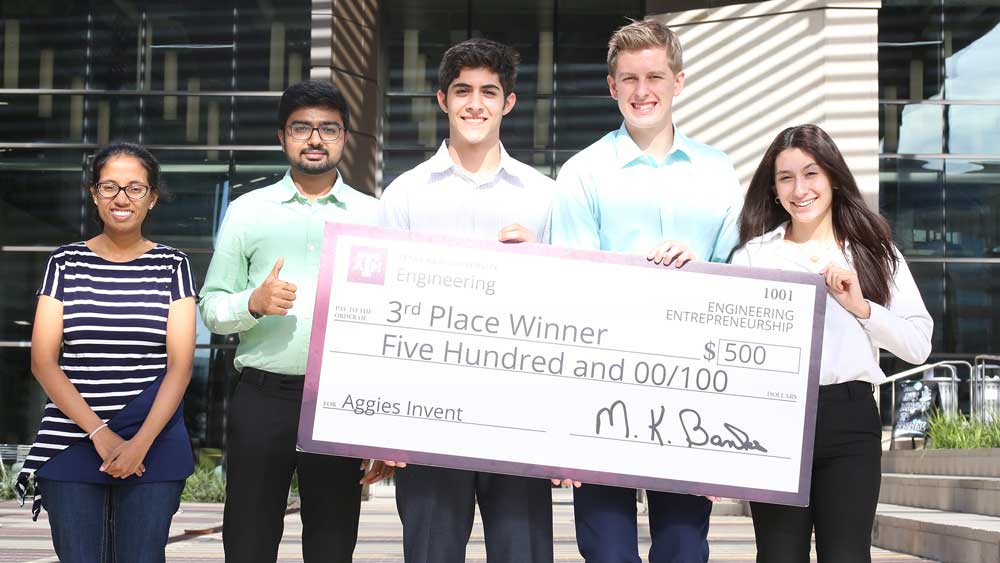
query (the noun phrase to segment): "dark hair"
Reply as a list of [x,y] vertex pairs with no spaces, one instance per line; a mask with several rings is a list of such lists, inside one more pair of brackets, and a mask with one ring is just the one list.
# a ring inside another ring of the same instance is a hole
[[857,271],[863,296],[878,304],[887,305],[890,294],[889,286],[898,264],[898,258],[893,245],[890,227],[882,217],[868,208],[841,153],[829,135],[816,125],[808,124],[785,129],[775,139],[765,153],[749,185],[739,221],[740,245],[745,245],[750,239],[772,230],[782,223],[791,220],[788,212],[779,204],[775,203],[776,160],[781,152],[788,149],[799,149],[809,154],[828,176],[832,186],[832,211],[834,235],[841,246],[849,245],[853,267]]
[[349,131],[350,123],[350,117],[347,102],[343,95],[334,85],[329,82],[317,80],[305,80],[289,86],[284,92],[280,100],[278,114],[278,130],[283,130],[286,126],[288,117],[296,110],[309,107],[324,107],[339,112],[343,120],[344,129]]
[[135,143],[124,141],[115,141],[99,150],[93,157],[86,182],[86,187],[91,187],[99,180],[101,171],[108,162],[114,158],[121,156],[130,156],[138,160],[145,170],[147,175],[147,181],[152,191],[162,197],[162,187],[160,181],[160,167],[156,158],[144,147]]
[[481,38],[472,38],[452,46],[444,53],[438,70],[439,89],[446,94],[449,86],[459,75],[463,69],[469,68],[473,69],[484,68],[496,73],[499,77],[504,97],[514,91],[517,75],[517,66],[521,60],[518,54],[512,47],[487,39]]

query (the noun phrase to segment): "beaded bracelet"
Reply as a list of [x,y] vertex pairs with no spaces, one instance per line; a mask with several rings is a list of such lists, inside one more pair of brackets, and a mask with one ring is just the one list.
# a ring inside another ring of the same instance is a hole
[[88,435],[88,439],[92,440],[95,434],[102,429],[107,427],[108,426],[107,422],[103,423],[91,432]]

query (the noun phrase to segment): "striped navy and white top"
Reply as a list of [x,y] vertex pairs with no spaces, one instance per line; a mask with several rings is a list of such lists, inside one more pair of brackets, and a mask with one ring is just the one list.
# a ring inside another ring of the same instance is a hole
[[[147,415],[166,371],[167,360],[166,339],[168,311],[172,301],[197,295],[186,254],[160,244],[129,263],[105,261],[81,242],[60,247],[51,253],[39,293],[55,298],[63,303],[63,342],[60,367],[96,414],[124,439],[128,439],[138,431]],[[144,461],[147,471],[143,476],[120,480],[100,472],[101,459],[84,431],[50,401],[46,404],[37,436],[19,476],[18,489],[23,500],[33,475],[52,480],[111,484],[185,479],[193,470],[190,441],[183,423],[183,406],[179,407],[151,447]],[[36,485],[36,506],[41,491]]]

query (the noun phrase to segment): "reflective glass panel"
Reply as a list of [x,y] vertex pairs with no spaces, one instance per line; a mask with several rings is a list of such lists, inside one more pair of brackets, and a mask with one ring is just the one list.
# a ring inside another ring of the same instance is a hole
[[956,2],[950,0],[944,2],[945,10],[943,21],[945,80],[945,97],[950,100],[989,100],[1000,101],[1000,76],[997,72],[997,54],[1000,50],[1000,4],[991,0],[976,0]]
[[879,97],[883,99],[921,100],[940,96],[943,82],[943,75],[941,66],[944,43],[941,26],[941,4],[937,2],[922,2],[910,0],[888,0],[883,2],[878,14],[879,72]]
[[882,158],[880,162],[880,210],[892,226],[896,244],[905,256],[943,256],[945,252],[944,179],[944,159],[919,160],[900,158]]
[[996,160],[977,161],[950,159],[945,161],[945,219],[947,230],[945,240],[948,257],[1000,258],[1000,155]]

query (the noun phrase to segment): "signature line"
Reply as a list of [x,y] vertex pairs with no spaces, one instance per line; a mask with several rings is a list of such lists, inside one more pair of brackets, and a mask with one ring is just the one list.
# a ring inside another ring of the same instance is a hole
[[701,451],[745,455],[760,457],[765,457],[779,459],[790,460],[793,458],[786,456],[780,456],[768,454],[706,448],[669,444],[659,444],[655,442],[619,438],[571,433],[570,436],[593,439],[617,441],[661,447],[669,447],[687,449],[696,449]]

